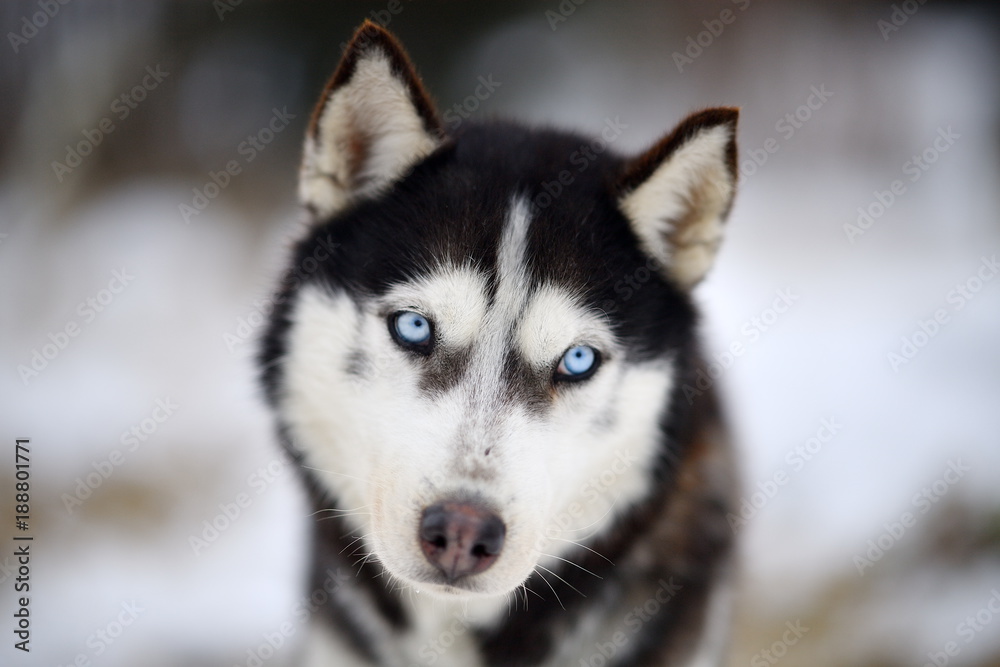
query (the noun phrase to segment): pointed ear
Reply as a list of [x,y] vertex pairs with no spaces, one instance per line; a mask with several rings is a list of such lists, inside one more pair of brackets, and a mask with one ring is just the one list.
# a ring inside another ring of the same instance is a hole
[[403,176],[407,170],[433,151],[443,141],[444,133],[433,105],[403,48],[390,33],[371,21],[366,21],[353,36],[336,71],[328,83],[310,121],[300,173],[299,194],[301,202],[320,216],[327,217],[339,211],[351,201],[373,196]]
[[619,207],[629,221],[647,254],[659,263],[665,276],[687,290],[702,279],[712,264],[723,234],[723,224],[732,203],[737,179],[735,134],[738,115],[737,108],[713,108],[691,115],[655,146],[629,164],[619,183]]

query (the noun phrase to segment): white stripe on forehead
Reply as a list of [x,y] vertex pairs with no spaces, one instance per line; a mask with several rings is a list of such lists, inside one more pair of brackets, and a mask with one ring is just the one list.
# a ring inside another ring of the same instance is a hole
[[511,345],[511,335],[526,305],[531,286],[526,264],[528,231],[531,223],[529,208],[524,199],[513,198],[498,250],[496,291],[483,323],[478,345],[483,353],[477,356],[486,362],[476,369],[482,381],[489,377],[498,378],[507,350]]
[[608,351],[613,347],[613,340],[604,321],[584,307],[579,294],[549,283],[532,284],[527,261],[528,234],[531,222],[530,209],[526,199],[514,198],[511,207],[498,252],[497,288],[493,303],[487,312],[478,343],[480,354],[476,356],[482,359],[479,380],[485,380],[490,372],[497,379],[508,349],[513,349],[532,366],[541,367],[551,363],[573,344],[589,344]]
[[529,206],[523,198],[516,197],[512,201],[507,223],[504,229],[498,255],[498,281],[494,309],[501,319],[512,319],[522,307],[528,295],[528,273],[526,263],[528,230],[531,222]]
[[[529,206],[523,198],[512,199],[497,255],[497,283],[493,301],[485,315],[466,375],[466,396],[480,402],[481,417],[492,415],[499,406],[497,402],[504,384],[503,371],[508,352],[514,344],[513,333],[526,305],[531,285],[526,264],[528,231],[531,221]],[[482,421],[474,419],[471,425],[472,431],[484,426]]]
[[503,352],[512,347],[533,366],[542,367],[556,359],[573,344],[583,343],[593,345],[606,352],[614,345],[605,324],[595,315],[586,311],[578,294],[549,283],[532,285],[527,262],[528,231],[532,221],[528,202],[522,198],[516,198],[512,200],[507,226],[504,230],[498,256],[498,286],[493,307],[488,315],[489,320],[484,329],[484,344],[491,347],[490,353]]

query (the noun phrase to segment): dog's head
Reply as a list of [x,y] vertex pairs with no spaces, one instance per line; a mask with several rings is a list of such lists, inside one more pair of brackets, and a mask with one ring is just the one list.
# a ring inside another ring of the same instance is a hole
[[570,555],[575,546],[602,533],[619,514],[650,493],[665,446],[665,426],[679,355],[690,354],[695,317],[687,291],[709,270],[735,188],[735,109],[714,109],[694,114],[643,155],[626,161],[607,148],[627,127],[615,118],[596,140],[502,123],[466,124],[447,133],[405,54],[390,34],[369,22],[357,32],[309,122],[299,195],[316,222],[298,248],[262,352],[265,383],[291,447],[372,553],[399,581],[444,595],[493,596],[511,592],[540,565]]

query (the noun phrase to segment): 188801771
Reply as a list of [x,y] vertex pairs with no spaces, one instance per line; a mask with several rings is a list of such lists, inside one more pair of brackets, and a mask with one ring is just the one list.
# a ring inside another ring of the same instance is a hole
[[26,652],[30,652],[30,612],[29,608],[30,578],[30,542],[33,538],[28,534],[30,515],[30,438],[20,438],[15,441],[15,479],[14,490],[15,512],[15,526],[21,534],[14,535],[15,546],[14,553],[17,564],[17,575],[14,580],[14,587],[16,602],[14,617],[15,648]]

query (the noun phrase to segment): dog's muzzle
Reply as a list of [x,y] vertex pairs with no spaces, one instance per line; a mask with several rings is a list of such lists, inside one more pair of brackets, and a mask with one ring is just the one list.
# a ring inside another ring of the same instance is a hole
[[450,584],[464,576],[481,573],[493,565],[503,547],[506,529],[501,519],[494,513],[478,505],[462,502],[441,502],[426,508],[423,513],[419,530],[419,539],[422,550],[427,560],[443,574]]

